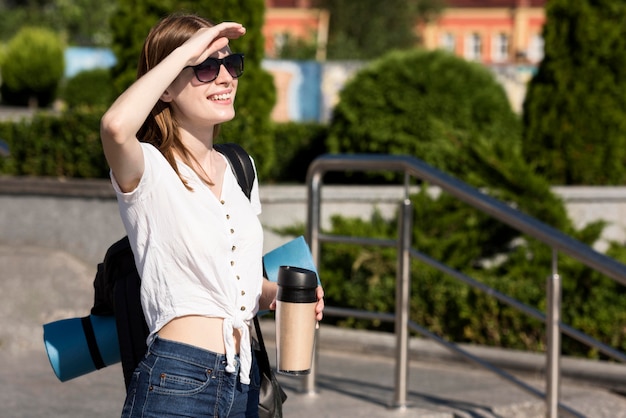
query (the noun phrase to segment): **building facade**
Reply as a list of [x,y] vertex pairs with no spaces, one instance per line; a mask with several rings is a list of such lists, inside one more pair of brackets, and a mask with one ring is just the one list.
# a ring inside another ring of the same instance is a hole
[[270,58],[277,58],[288,37],[302,39],[310,43],[315,43],[317,47],[316,60],[324,61],[326,57],[326,45],[329,21],[329,14],[326,10],[314,8],[311,0],[265,0],[266,8],[264,26],[262,31],[265,39],[265,57]]
[[542,32],[545,21],[544,7],[546,0],[448,0],[448,6],[437,20],[426,25],[420,29],[423,39],[424,47],[428,49],[444,49],[468,60],[497,65],[501,64],[522,63],[536,64],[543,59],[543,41]]
[[[487,64],[538,63],[543,57],[543,44],[542,31],[545,20],[544,6],[547,0],[445,0],[446,6],[437,19],[424,25],[417,25],[416,30],[421,36],[425,49],[443,49],[448,50],[466,59]],[[328,11],[314,8],[312,0],[266,0],[266,12],[264,30],[266,54],[267,58],[277,58],[282,42],[289,36],[305,39],[310,42],[316,42],[318,47],[318,60],[324,60],[329,20]]]
[[[543,57],[543,43],[542,32],[545,21],[544,7],[547,0],[446,0],[446,6],[436,20],[423,25],[417,24],[416,29],[426,50],[445,49],[467,60],[483,63],[490,68],[505,90],[514,111],[521,112],[527,84]],[[265,37],[265,57],[263,67],[273,75],[277,93],[277,103],[272,113],[272,119],[277,122],[296,121],[311,121],[328,122],[342,87],[364,63],[348,62],[334,63],[325,61],[326,43],[330,17],[327,11],[313,7],[314,0],[265,0],[266,12],[263,33]],[[317,45],[317,61],[287,61],[276,59],[288,37],[299,38]]]

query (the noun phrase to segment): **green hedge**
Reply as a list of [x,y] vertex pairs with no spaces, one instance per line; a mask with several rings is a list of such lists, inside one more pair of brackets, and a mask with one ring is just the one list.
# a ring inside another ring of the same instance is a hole
[[[40,111],[32,120],[25,119],[18,122],[0,122],[0,136],[10,147],[11,155],[7,158],[0,157],[0,174],[18,175],[108,178],[108,170],[103,154],[99,136],[99,121],[106,108],[94,103],[93,97],[86,97],[82,100],[72,102],[73,107],[59,115]],[[254,136],[248,131],[252,128],[245,115],[239,115],[235,120],[223,125],[219,141],[240,143],[253,155],[259,174],[260,181],[264,183],[304,183],[309,163],[325,151],[326,126],[314,123],[299,124],[295,123],[275,124],[267,124],[263,132],[257,132]],[[259,143],[255,143],[254,138],[265,138]],[[264,146],[270,142],[269,148]]]
[[[430,257],[542,312],[546,310],[546,281],[551,272],[552,249],[527,237],[519,240],[514,247],[501,248],[501,256],[482,261],[483,244],[494,224],[486,215],[461,208],[462,203],[445,195],[435,198],[424,192],[411,197],[415,210],[414,217],[413,246]],[[411,261],[410,319],[449,341],[469,343],[523,350],[544,351],[546,342],[545,324],[418,261]],[[323,243],[321,249],[320,275],[324,281],[326,305],[378,312],[395,312],[396,266],[396,249],[331,243]],[[626,289],[621,285],[562,255],[559,259],[559,271],[563,285],[562,321],[619,350],[626,351],[626,336],[623,331],[626,326]],[[334,217],[327,233],[349,236],[393,239],[397,237],[397,219],[386,220],[377,212],[369,220]],[[326,318],[327,322],[349,327],[393,331],[393,324],[360,319]],[[562,349],[565,354],[597,358],[602,356],[596,351],[564,336]],[[599,225],[593,225],[576,237],[588,243],[598,237]],[[617,247],[609,253],[624,261],[626,257],[623,249]]]
[[60,97],[69,108],[74,108],[84,106],[108,107],[113,103],[115,96],[110,69],[98,68],[96,69],[82,71],[66,81],[63,85],[61,89]]
[[10,149],[10,157],[0,158],[0,173],[13,175],[45,176],[87,178],[101,178],[108,177],[108,170],[103,153],[99,136],[99,122],[104,109],[80,108],[67,112],[60,116],[43,112],[35,115],[32,120],[25,119],[19,122],[0,122],[0,138],[6,141]]

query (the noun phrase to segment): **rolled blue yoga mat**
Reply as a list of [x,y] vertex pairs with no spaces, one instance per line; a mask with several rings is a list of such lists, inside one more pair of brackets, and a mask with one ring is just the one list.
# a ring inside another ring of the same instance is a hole
[[83,318],[73,318],[56,321],[44,325],[44,342],[49,360],[54,371],[59,380],[63,382],[116,363],[121,362],[115,316],[99,316],[91,315]]

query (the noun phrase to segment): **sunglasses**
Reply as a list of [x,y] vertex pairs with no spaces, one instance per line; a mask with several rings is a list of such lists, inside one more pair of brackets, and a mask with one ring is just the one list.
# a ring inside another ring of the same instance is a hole
[[221,59],[208,57],[204,62],[194,66],[186,66],[185,68],[192,68],[198,81],[205,83],[212,82],[218,77],[221,66],[223,65],[230,75],[234,78],[238,78],[243,74],[244,66],[244,54],[231,54]]

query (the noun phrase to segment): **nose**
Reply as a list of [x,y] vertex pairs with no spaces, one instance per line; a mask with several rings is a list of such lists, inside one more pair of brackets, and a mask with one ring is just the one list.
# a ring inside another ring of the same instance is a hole
[[218,74],[215,81],[218,84],[228,82],[232,82],[234,78],[232,76],[226,68],[224,64],[220,64],[218,71]]

